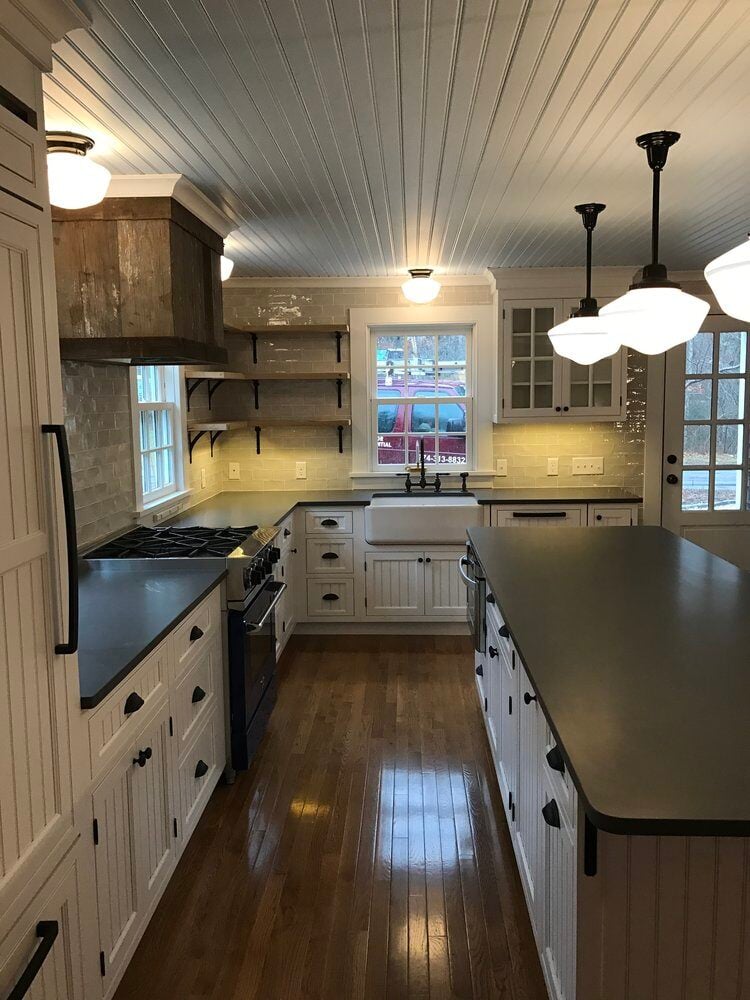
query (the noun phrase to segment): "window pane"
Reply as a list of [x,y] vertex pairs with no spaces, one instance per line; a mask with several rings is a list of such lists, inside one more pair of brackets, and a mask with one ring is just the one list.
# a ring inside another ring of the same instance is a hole
[[434,363],[429,364],[409,366],[407,373],[407,395],[426,395],[435,396],[437,393],[437,373]]
[[685,385],[685,420],[709,420],[711,416],[711,404],[712,382],[707,379],[687,379]]
[[443,432],[466,433],[466,412],[465,405],[454,403],[439,404],[438,413],[439,431]]
[[688,425],[684,426],[683,461],[684,465],[710,465],[710,450],[711,428],[707,423],[697,425]]
[[[377,430],[379,434],[389,434],[393,432],[396,427],[397,420],[399,416],[399,412],[404,408],[396,404],[379,404],[377,410]],[[403,420],[403,413],[401,413],[401,420]],[[401,430],[404,430],[402,425]]]
[[742,475],[741,470],[719,470],[714,473],[714,492],[713,509],[736,510],[740,508],[740,498]]
[[[434,435],[427,435],[423,437],[424,445],[425,465],[434,465],[436,462],[436,440]],[[408,440],[408,457],[409,464],[419,464],[420,460],[420,436],[409,435]]]
[[390,385],[378,385],[377,390],[377,396],[381,398],[400,397],[404,391],[404,386],[392,384]]
[[[377,389],[378,396],[393,395],[400,395],[401,393],[398,389],[403,390],[405,380],[404,373],[404,338],[397,336],[376,336],[376,347]],[[395,391],[385,392],[395,386],[399,388]]]
[[718,372],[723,373],[746,373],[746,344],[747,334],[743,330],[735,332],[721,332],[719,336],[719,357]]
[[464,335],[438,335],[438,361],[465,367],[467,362],[467,337]]
[[466,396],[466,382],[467,374],[465,368],[448,365],[447,367],[439,366],[437,373],[437,393],[440,395],[455,395]]
[[415,403],[411,405],[410,426],[410,430],[417,432],[424,433],[435,432],[436,409],[435,404],[429,403],[420,404]]
[[405,466],[405,454],[404,439],[403,435],[397,435],[383,436],[379,435],[377,443],[378,451],[378,463],[384,465],[392,465]]
[[682,487],[682,510],[708,510],[709,471],[684,470],[683,474]]
[[744,412],[745,379],[722,379],[718,381],[717,419],[742,419]]
[[729,424],[727,425],[716,425],[716,452],[715,465],[737,465],[742,463],[743,424]]
[[144,411],[140,413],[140,446],[142,451],[150,449],[156,446],[156,416],[154,411]]
[[438,448],[439,462],[442,464],[466,464],[466,436],[454,436],[438,435]]
[[686,365],[685,370],[686,374],[710,374],[713,370],[713,333],[700,332],[686,344]]

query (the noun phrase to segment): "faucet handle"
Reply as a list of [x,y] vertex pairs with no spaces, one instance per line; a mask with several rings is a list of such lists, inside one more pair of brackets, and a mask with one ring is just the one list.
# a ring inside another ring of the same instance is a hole
[[440,474],[436,472],[434,478],[434,487],[436,493],[440,492],[441,486],[441,481]]
[[407,472],[405,482],[405,489],[407,493],[411,492],[412,486],[412,482],[411,477],[409,472]]
[[468,472],[461,472],[460,477],[462,482],[461,489],[462,493],[467,491],[467,486]]

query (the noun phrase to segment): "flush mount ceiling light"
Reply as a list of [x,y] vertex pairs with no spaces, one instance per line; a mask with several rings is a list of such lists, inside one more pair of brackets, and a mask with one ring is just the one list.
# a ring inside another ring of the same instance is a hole
[[94,146],[93,140],[85,136],[69,132],[47,132],[47,160],[50,201],[52,205],[66,209],[79,209],[99,203],[105,197],[112,175],[105,167],[89,159],[87,154]]
[[708,264],[704,272],[706,279],[723,311],[732,317],[745,321],[750,321],[750,238],[742,244],[718,257]]
[[568,320],[552,328],[548,334],[556,354],[582,365],[590,365],[614,354],[622,346],[616,335],[610,331],[607,323],[599,314],[597,300],[591,296],[592,236],[598,216],[607,207],[602,203],[589,203],[575,206],[575,211],[581,215],[586,232],[587,247],[586,254],[586,295],[580,301],[580,305]]
[[226,281],[231,275],[234,265],[234,261],[223,254],[220,259],[220,274],[222,282]]
[[440,291],[441,285],[438,281],[432,278],[433,270],[428,268],[416,268],[408,270],[411,276],[401,286],[404,296],[413,303],[423,304],[434,300]]
[[659,354],[691,339],[698,333],[709,308],[708,303],[681,290],[679,284],[668,280],[666,267],[658,261],[660,189],[660,175],[666,163],[668,151],[680,138],[680,132],[660,131],[641,135],[636,139],[637,145],[646,150],[648,162],[653,174],[652,217],[652,262],[643,268],[641,281],[633,284],[625,295],[602,308],[601,315],[606,317],[611,330],[620,338],[622,344],[649,355]]

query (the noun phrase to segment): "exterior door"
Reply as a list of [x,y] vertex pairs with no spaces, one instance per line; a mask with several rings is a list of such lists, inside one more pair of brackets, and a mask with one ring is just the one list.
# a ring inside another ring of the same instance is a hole
[[368,552],[366,556],[366,580],[367,614],[373,616],[392,617],[424,615],[424,554],[407,551],[389,551],[387,552]]
[[711,317],[703,331],[686,345],[668,352],[666,360],[665,423],[663,458],[662,522],[665,527],[744,568],[750,569],[750,505],[748,501],[748,436],[750,413],[748,346],[748,326],[727,317]]

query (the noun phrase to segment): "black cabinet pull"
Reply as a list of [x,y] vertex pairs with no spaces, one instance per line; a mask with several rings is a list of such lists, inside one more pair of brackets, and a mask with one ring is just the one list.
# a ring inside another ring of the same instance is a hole
[[561,752],[559,746],[555,745],[547,752],[546,757],[547,762],[550,768],[562,774],[565,772],[565,763]]
[[204,631],[198,626],[196,625],[192,627],[190,634],[190,642],[193,642],[203,637]]
[[596,516],[596,520],[600,522],[603,518],[602,514],[597,514]]
[[36,935],[40,940],[39,944],[26,967],[12,990],[8,995],[7,1000],[22,1000],[28,993],[47,956],[52,949],[59,932],[59,923],[54,920],[44,920],[37,923],[36,928]]
[[418,557],[417,562],[420,564],[422,564],[424,560],[423,561],[423,557]]
[[339,595],[332,593],[327,593],[322,596],[322,599],[326,601],[335,601],[339,600]]
[[78,648],[79,618],[79,587],[76,519],[72,477],[66,431],[64,424],[44,424],[41,429],[42,433],[54,435],[56,441],[62,486],[66,541],[68,585],[68,640],[55,645],[55,652],[59,654],[71,654],[76,652]]
[[537,701],[537,696],[533,695],[528,692],[525,692],[523,698],[525,704],[528,705],[533,701]]
[[562,510],[560,511],[516,511],[512,512],[512,518],[567,518],[567,511]]
[[283,533],[283,537],[288,537],[291,535],[291,531],[287,528],[285,528]]
[[206,697],[206,692],[199,685],[194,688],[191,700],[193,704],[200,702]]
[[321,558],[325,560],[338,560],[339,557],[337,553],[328,551],[322,554]]
[[498,655],[498,650],[490,644],[488,647],[488,652],[491,659],[497,657]]
[[484,673],[483,672],[483,667],[481,664],[477,666],[475,671],[477,676],[482,677],[483,677]]
[[149,746],[139,751],[138,757],[133,759],[133,764],[138,766],[141,768],[145,767],[147,761],[151,759],[152,755],[152,748]]
[[513,707],[512,696],[509,696],[508,701],[508,710],[509,714],[512,714]]
[[143,698],[135,691],[129,694],[125,702],[123,710],[126,715],[134,713],[141,709],[145,703]]
[[555,411],[557,412],[561,412],[562,407],[558,405],[558,406],[555,407]]
[[325,518],[321,521],[321,525],[325,527],[333,527],[338,526],[338,520],[331,518]]
[[292,554],[297,554],[298,550],[297,548],[293,548],[289,550]]
[[486,602],[489,604],[494,604],[497,602],[496,601],[493,594],[489,593],[486,597]]
[[498,634],[504,639],[509,639],[510,635],[508,627],[506,625],[502,625],[498,630]]
[[548,826],[555,828],[560,828],[561,825],[559,809],[555,800],[556,799],[551,799],[542,809],[542,815]]
[[198,779],[202,778],[208,772],[209,768],[208,764],[201,759],[196,763],[195,774],[195,778]]

